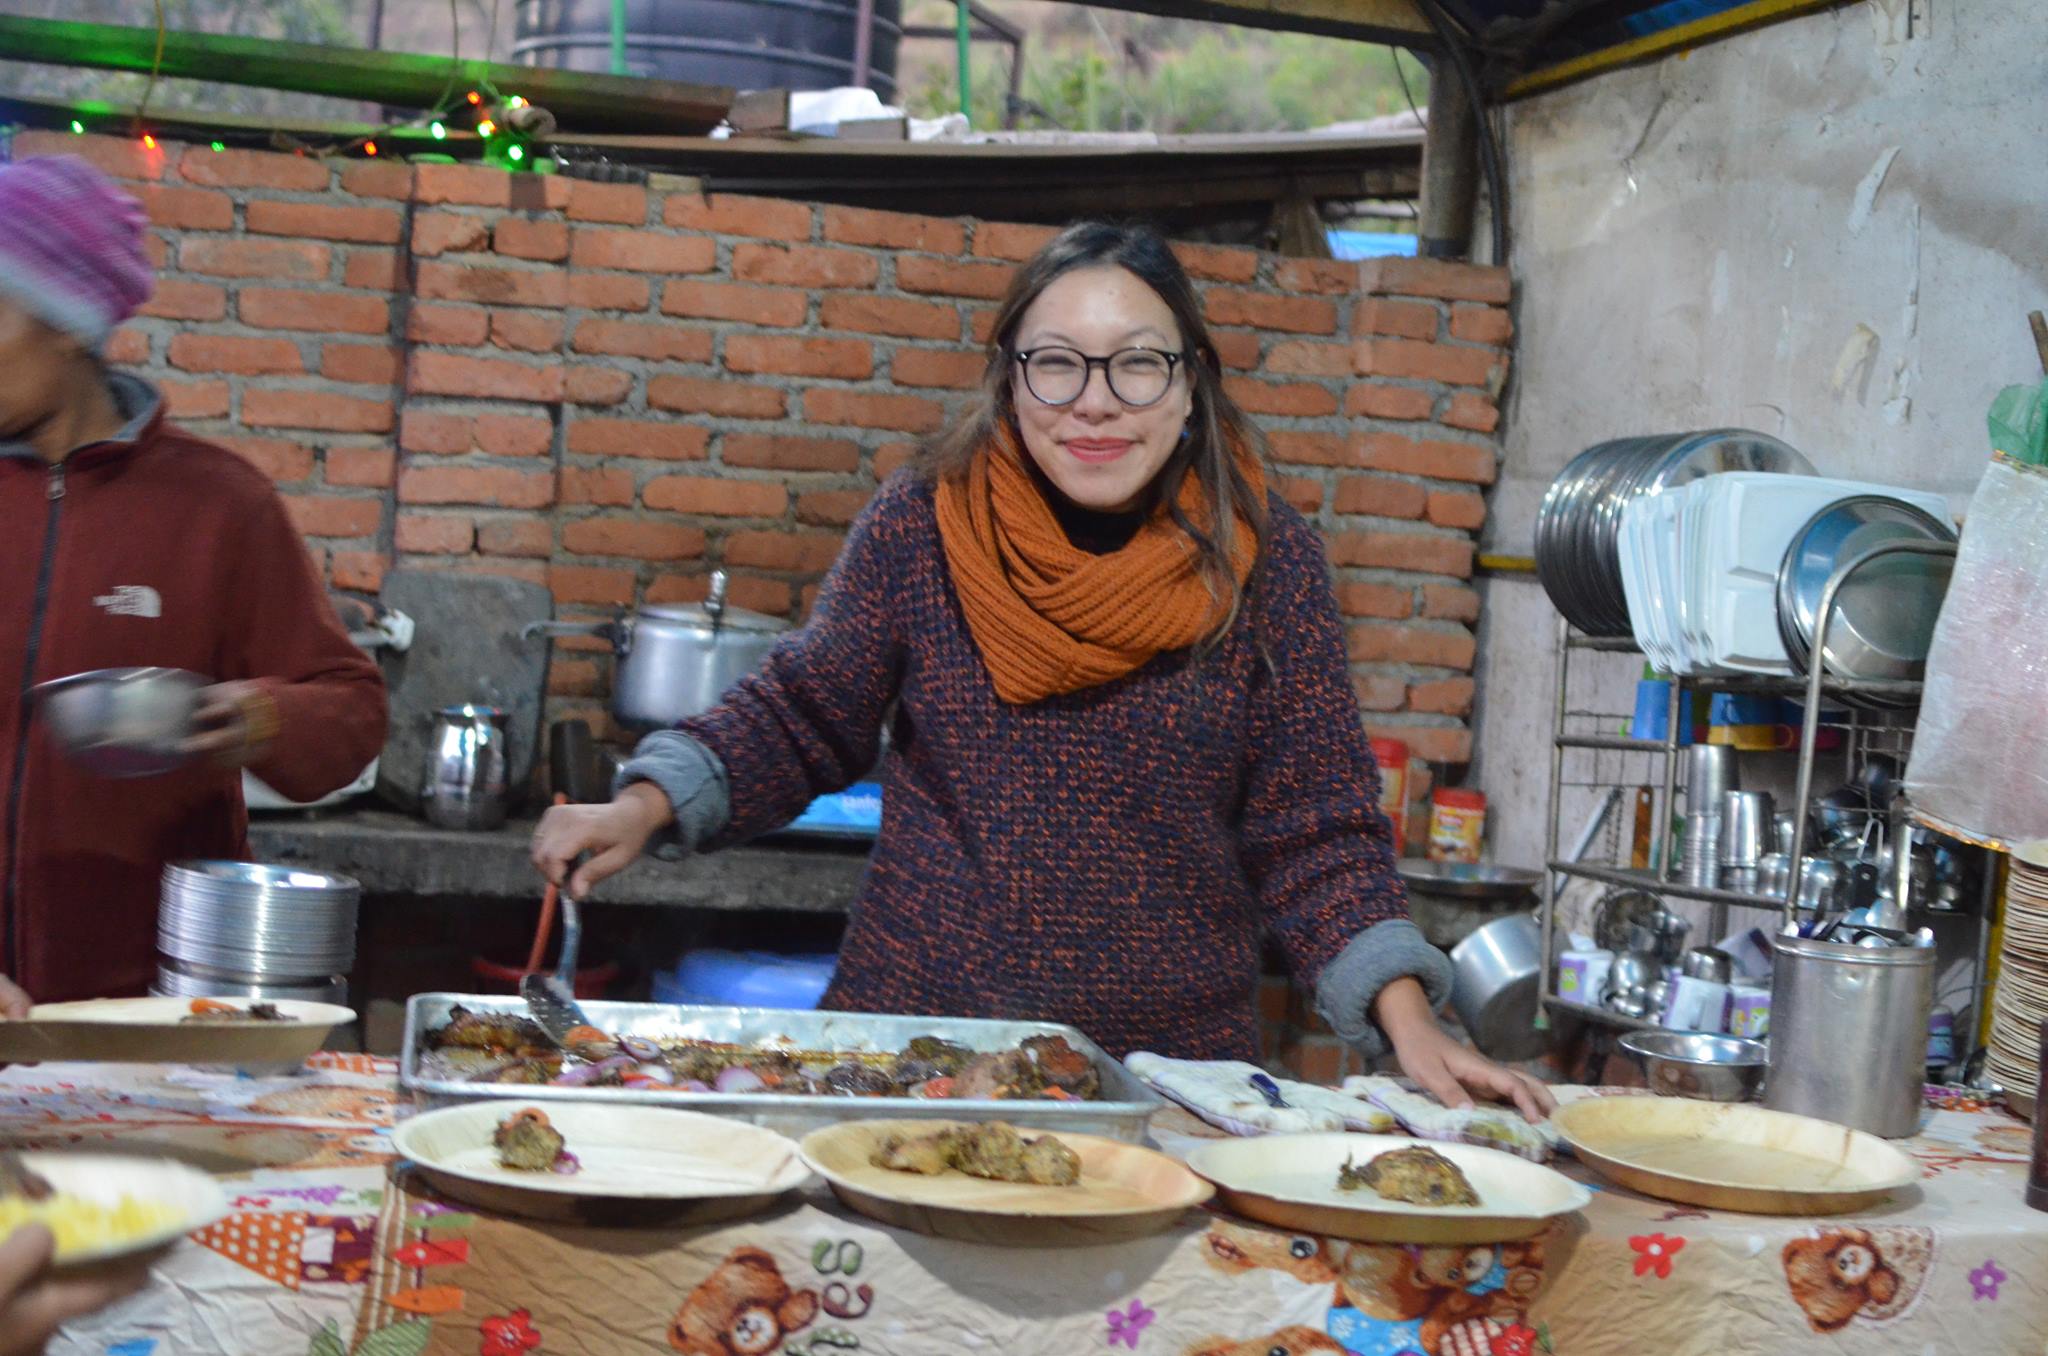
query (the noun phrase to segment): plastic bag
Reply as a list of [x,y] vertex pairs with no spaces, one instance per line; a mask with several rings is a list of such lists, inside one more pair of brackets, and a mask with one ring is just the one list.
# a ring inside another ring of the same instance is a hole
[[2036,465],[2048,464],[2048,380],[2044,380],[2038,387],[2013,386],[2003,389],[1992,403],[1987,418],[1992,451],[2021,462]]
[[2048,836],[2048,470],[2001,459],[1989,467],[1972,501],[1944,605],[1934,631],[1906,783],[1915,814],[1954,836],[2001,849]]

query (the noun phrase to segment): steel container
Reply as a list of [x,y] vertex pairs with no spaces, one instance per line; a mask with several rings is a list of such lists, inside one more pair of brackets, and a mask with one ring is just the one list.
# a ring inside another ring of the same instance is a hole
[[1771,1109],[1815,1117],[1888,1138],[1907,1138],[1919,1131],[1930,1014],[1934,997],[1936,950],[1929,947],[1866,948],[1783,935],[1772,937],[1774,952],[1770,1052],[1764,1104]]
[[423,1069],[425,1034],[445,1023],[456,1005],[474,1012],[529,1015],[525,1002],[512,996],[424,993],[408,1000],[399,1086],[422,1108],[478,1101],[545,1105],[559,1100],[667,1106],[733,1117],[797,1137],[821,1127],[857,1119],[1002,1120],[1024,1129],[1094,1134],[1131,1143],[1142,1142],[1151,1115],[1165,1103],[1133,1074],[1075,1028],[1053,1023],[624,1002],[588,1002],[581,1006],[594,1025],[609,1033],[660,1040],[681,1038],[848,1053],[901,1051],[915,1036],[939,1036],[978,1052],[1005,1051],[1029,1036],[1059,1035],[1092,1061],[1100,1074],[1103,1098],[1096,1101],[942,1099],[751,1094],[620,1088],[478,1084],[435,1078]]
[[180,968],[229,982],[299,986],[322,983],[349,971],[354,963],[360,887],[354,879],[310,870],[230,861],[190,861],[167,864],[162,875],[157,944],[162,957]]
[[1766,1047],[1763,1042],[1714,1034],[1667,1031],[1633,1031],[1620,1038],[1619,1045],[1641,1064],[1651,1089],[1656,1094],[1717,1102],[1742,1102],[1752,1099],[1767,1067]]
[[186,765],[193,759],[183,745],[195,732],[199,695],[210,680],[176,668],[142,667],[94,670],[38,684],[29,693],[31,702],[60,749],[75,763],[94,774],[109,778],[156,777]]
[[422,810],[427,820],[438,827],[459,830],[491,830],[502,826],[509,815],[510,712],[502,708],[473,704],[442,707],[436,714],[420,791]]
[[1453,969],[1452,1006],[1477,1048],[1496,1060],[1530,1059],[1546,1050],[1549,1038],[1534,1022],[1543,970],[1541,929],[1532,913],[1504,916],[1473,931],[1449,953]]
[[624,727],[643,731],[668,727],[712,708],[731,685],[758,668],[778,639],[790,629],[790,623],[727,604],[725,575],[715,571],[705,605],[645,605],[628,618],[603,622],[539,622],[524,628],[526,636],[595,636],[612,644],[616,657],[610,711]]

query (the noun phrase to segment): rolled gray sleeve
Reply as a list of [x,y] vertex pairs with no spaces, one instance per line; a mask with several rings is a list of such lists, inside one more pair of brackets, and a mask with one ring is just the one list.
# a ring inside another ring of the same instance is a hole
[[1447,956],[1427,941],[1414,923],[1406,919],[1389,919],[1360,932],[1322,971],[1315,990],[1315,1010],[1338,1036],[1373,1059],[1388,1052],[1390,1044],[1371,1016],[1372,1004],[1386,984],[1406,976],[1420,981],[1433,1010],[1448,1000],[1453,976]]
[[680,731],[664,730],[647,735],[637,746],[632,757],[619,770],[613,785],[614,796],[634,782],[651,782],[666,796],[674,812],[674,821],[653,840],[652,851],[661,860],[677,860],[726,827],[730,817],[731,799],[726,769],[720,759],[702,743]]

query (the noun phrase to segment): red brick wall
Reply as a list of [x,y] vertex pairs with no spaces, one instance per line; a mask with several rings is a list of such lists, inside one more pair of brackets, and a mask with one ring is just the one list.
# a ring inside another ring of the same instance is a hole
[[[348,161],[29,132],[14,139],[13,155],[80,153],[130,182],[151,213],[160,287],[145,316],[115,336],[109,356],[160,383],[180,420],[238,450],[278,482],[325,573],[337,587],[374,590],[390,565],[503,573],[551,585],[564,615],[597,615],[634,601],[701,598],[711,568],[727,568],[739,604],[797,619],[859,505],[978,380],[980,345],[1012,267],[1050,234],[1045,228],[698,193],[685,180],[627,187],[454,166]],[[1268,432],[1288,496],[1326,533],[1367,723],[1436,762],[1468,760],[1476,595],[1468,583],[1497,458],[1495,398],[1510,358],[1509,283],[1502,270],[1411,259],[1348,264],[1275,258],[1244,249],[1185,246],[1236,396]],[[553,675],[560,713],[601,717],[609,657],[586,646],[558,656]]]

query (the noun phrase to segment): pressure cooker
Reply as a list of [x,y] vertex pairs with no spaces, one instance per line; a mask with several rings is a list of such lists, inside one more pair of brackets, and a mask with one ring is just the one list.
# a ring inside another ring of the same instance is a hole
[[703,605],[642,605],[632,615],[602,622],[535,622],[524,628],[523,636],[593,636],[609,641],[617,658],[610,705],[613,716],[624,726],[640,730],[663,728],[712,708],[729,686],[758,667],[791,623],[730,605],[726,600],[727,578],[722,570],[712,573],[709,596]]

